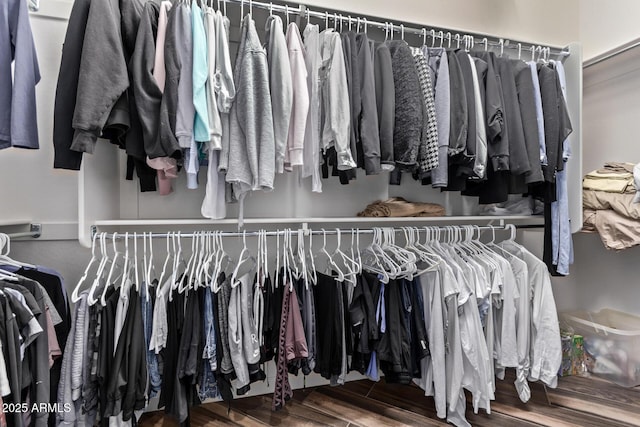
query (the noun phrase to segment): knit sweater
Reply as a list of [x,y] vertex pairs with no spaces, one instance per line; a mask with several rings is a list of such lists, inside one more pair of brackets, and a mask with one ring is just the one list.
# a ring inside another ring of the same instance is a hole
[[398,169],[411,172],[416,166],[418,151],[422,133],[423,109],[422,93],[414,60],[410,48],[406,42],[400,40],[388,42],[392,60],[395,94],[394,154],[394,158]]

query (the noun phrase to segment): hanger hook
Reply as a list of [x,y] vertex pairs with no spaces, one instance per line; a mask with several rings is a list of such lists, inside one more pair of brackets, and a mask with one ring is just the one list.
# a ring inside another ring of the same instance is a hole
[[521,59],[521,53],[522,47],[521,43],[517,43],[518,49],[518,59]]
[[352,29],[352,18],[349,14],[348,17],[348,28],[350,32]]
[[328,29],[328,21],[329,19],[328,15],[329,16],[327,11],[325,11],[325,30]]
[[404,42],[404,26],[401,22],[400,26],[401,28],[401,38]]
[[272,16],[273,16],[273,4],[271,1],[269,4],[269,15]]

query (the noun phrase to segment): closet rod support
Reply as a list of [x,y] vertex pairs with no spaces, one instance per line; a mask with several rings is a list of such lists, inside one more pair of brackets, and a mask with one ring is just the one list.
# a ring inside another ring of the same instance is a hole
[[38,223],[30,223],[30,231],[26,232],[22,232],[6,234],[12,239],[15,239],[31,237],[32,238],[37,238],[41,237],[42,233],[42,224]]

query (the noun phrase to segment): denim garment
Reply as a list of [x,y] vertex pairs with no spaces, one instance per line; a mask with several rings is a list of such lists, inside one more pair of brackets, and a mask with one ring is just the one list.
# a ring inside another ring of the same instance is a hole
[[155,351],[149,349],[153,326],[153,301],[156,293],[152,291],[148,296],[147,291],[147,287],[143,285],[141,288],[141,304],[144,334],[146,345],[146,356],[148,371],[148,399],[155,397],[159,392],[161,388],[162,380],[159,369],[158,358]]

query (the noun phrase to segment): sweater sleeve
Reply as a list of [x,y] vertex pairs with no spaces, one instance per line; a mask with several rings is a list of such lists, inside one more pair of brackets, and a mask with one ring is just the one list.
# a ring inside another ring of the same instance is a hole
[[39,148],[36,109],[36,97],[35,88],[40,79],[40,75],[36,52],[30,25],[27,4],[23,1],[17,0],[18,9],[16,26],[11,26],[11,42],[14,48],[15,55],[14,62],[15,67],[11,107],[11,145],[15,147],[35,149]]
[[91,3],[84,39],[73,122],[75,132],[71,149],[76,151],[93,153],[97,141],[113,107],[129,85],[129,79],[122,45],[119,6],[117,0],[95,1]]

